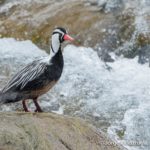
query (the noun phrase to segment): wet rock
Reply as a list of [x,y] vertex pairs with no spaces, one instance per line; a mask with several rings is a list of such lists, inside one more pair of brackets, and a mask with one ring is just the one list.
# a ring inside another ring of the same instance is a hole
[[104,51],[99,51],[99,53],[98,54],[101,59],[105,62],[114,62],[114,59],[109,55],[108,50],[102,50]]
[[140,64],[144,64],[148,62],[150,67],[150,45],[149,45],[139,48],[139,57],[138,61]]
[[67,117],[54,114],[46,113],[39,114],[37,113],[0,113],[0,149],[7,150],[11,149],[12,150],[18,150],[22,149],[29,150],[33,149],[40,150],[78,150],[98,150],[96,149],[103,150],[123,150],[124,148],[120,146],[110,139],[100,131],[97,130],[92,126],[80,119],[76,118]]
[[4,3],[6,0],[0,0],[0,5]]
[[97,0],[98,6],[102,8],[100,9],[103,10],[103,11],[108,13],[109,12],[118,10],[117,11],[119,10],[120,7],[120,9],[123,8],[124,5],[122,4],[124,4],[123,1],[124,0],[112,0],[114,1],[110,0]]

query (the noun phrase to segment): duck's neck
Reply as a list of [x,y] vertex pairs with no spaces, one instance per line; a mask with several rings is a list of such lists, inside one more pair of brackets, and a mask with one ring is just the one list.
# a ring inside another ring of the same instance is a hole
[[61,47],[59,47],[59,49],[54,55],[53,53],[53,57],[51,54],[52,58],[50,59],[50,63],[54,65],[53,66],[57,67],[58,70],[58,68],[62,70],[64,62],[63,59],[62,50],[61,52]]
[[59,43],[55,43],[54,45],[53,41],[50,47],[50,59],[54,57],[61,48],[61,44]]

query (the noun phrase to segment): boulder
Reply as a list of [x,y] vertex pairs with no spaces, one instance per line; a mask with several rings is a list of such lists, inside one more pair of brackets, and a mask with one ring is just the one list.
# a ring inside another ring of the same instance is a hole
[[119,150],[123,149],[101,132],[99,131],[91,125],[84,121],[78,118],[73,118],[61,115],[54,114],[50,113],[29,113],[19,112],[17,113],[0,113],[0,150]]

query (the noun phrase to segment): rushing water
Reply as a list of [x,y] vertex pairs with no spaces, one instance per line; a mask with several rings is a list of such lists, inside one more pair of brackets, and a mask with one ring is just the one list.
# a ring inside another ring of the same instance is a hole
[[[121,93],[122,98],[120,99],[124,108],[125,108],[127,104],[127,110],[125,110],[124,117],[121,121],[116,120],[109,128],[108,130],[109,134],[112,134],[114,138],[117,138],[122,144],[127,145],[128,149],[133,149],[137,150],[138,149],[149,150],[150,148],[150,126],[149,128],[150,122],[150,116],[149,109],[150,105],[149,94],[150,94],[149,89],[149,70],[144,67],[146,66],[141,66],[141,70],[139,67],[136,71],[136,66],[132,66],[131,63],[126,66],[125,65],[123,71],[126,67],[130,70],[127,70],[121,75],[125,77],[131,77],[131,81],[129,78],[119,83],[119,91],[116,94],[118,98]],[[126,10],[133,9],[132,13],[134,14],[135,18],[135,32],[134,32],[130,41],[126,41],[123,45],[117,49],[120,50],[120,49],[124,51],[130,49],[130,48],[135,46],[136,42],[136,38],[141,34],[145,36],[150,36],[150,21],[148,18],[150,15],[150,1],[148,0],[132,0],[134,1],[126,0],[118,1],[116,0],[114,3],[110,0],[111,1],[107,1],[106,9],[111,10],[110,8],[115,8],[119,4],[124,4],[124,9]],[[121,88],[122,82],[125,86],[123,89]],[[108,3],[113,4],[109,7]],[[122,67],[119,72],[121,73],[122,71]],[[116,105],[117,105],[121,104],[117,102]],[[149,48],[150,47],[147,47],[147,52]],[[99,0],[99,3],[103,1]],[[119,76],[116,78],[120,78],[120,74]],[[131,104],[127,103],[131,101]],[[119,111],[115,112],[119,114]],[[115,92],[116,90],[118,88],[115,88]],[[129,68],[132,68],[131,71]],[[116,98],[114,101],[116,102]],[[123,108],[120,109],[123,110]],[[121,66],[121,61],[120,64]]]
[[[74,116],[80,116],[93,122],[93,124],[107,132],[111,137],[116,139],[130,150],[150,150],[150,110],[149,112],[150,104],[150,70],[147,64],[142,65],[138,64],[138,58],[130,59],[119,57],[112,53],[110,53],[111,57],[115,60],[113,63],[108,63],[106,64],[100,60],[96,52],[92,48],[78,47],[70,45],[65,48],[64,52],[65,66],[63,74],[57,85],[47,94],[41,97],[41,106],[47,111],[53,111],[58,113],[62,113]],[[11,39],[3,38],[5,39],[0,39],[0,69],[2,70],[0,73],[0,78],[1,88],[14,72],[37,57],[45,56],[48,55],[29,41],[22,41],[22,42]],[[125,42],[116,50],[121,50],[125,51],[136,44],[136,39],[139,34],[149,35],[150,27],[150,23],[148,18],[150,13],[150,0],[107,0],[99,0],[97,5],[101,5],[105,3],[105,8],[107,13],[112,11],[118,7],[126,11],[131,9],[135,17],[135,30],[130,40]],[[18,104],[0,107],[2,111],[10,111],[15,110],[20,106],[19,102]],[[20,2],[16,0],[13,0],[13,3],[8,3],[1,11],[7,11],[11,6]],[[34,109],[33,103],[29,103],[30,108]],[[31,0],[25,0],[26,4]]]
[[[79,47],[75,47],[70,45],[65,48],[64,53],[65,65],[64,72],[60,80],[56,86],[49,92],[41,102],[42,107],[47,111],[52,111],[71,115],[75,116],[79,116],[93,121],[102,129],[108,129],[108,133],[114,138],[120,141],[124,144],[127,144],[123,141],[143,141],[149,143],[148,139],[150,139],[149,120],[150,113],[149,112],[150,100],[149,102],[150,90],[150,82],[149,78],[150,70],[147,65],[141,65],[137,63],[137,58],[131,60],[123,58],[119,58],[112,54],[111,54],[115,61],[114,63],[110,63],[106,65],[101,61],[99,59],[96,52],[95,52],[90,48]],[[1,66],[5,65],[1,62],[7,61],[13,59],[11,63],[12,66],[15,65],[19,67],[13,69],[15,73],[20,67],[29,62],[36,57],[45,56],[45,53],[41,51],[29,41],[22,42],[16,41],[12,39],[0,39],[0,45],[1,49],[0,54]],[[13,104],[12,106],[3,106],[2,109],[4,111],[16,110],[15,109]],[[4,75],[0,77],[6,76],[7,70],[4,70],[2,75]],[[146,145],[143,149],[150,149]],[[30,104],[31,109],[34,107]],[[138,146],[139,149],[142,149],[139,145]],[[23,62],[21,63],[17,65],[18,62]],[[118,135],[123,132],[121,136]],[[132,145],[128,148],[131,149]],[[25,51],[26,48],[29,51]],[[7,66],[6,62],[5,64],[6,68]],[[8,78],[9,76],[12,74],[8,74]],[[20,106],[15,106],[17,108]],[[6,44],[9,43],[10,45]]]

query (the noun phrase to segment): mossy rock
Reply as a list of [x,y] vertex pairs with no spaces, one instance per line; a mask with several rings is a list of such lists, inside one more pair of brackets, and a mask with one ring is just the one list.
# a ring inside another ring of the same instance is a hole
[[103,133],[99,131],[91,125],[84,121],[78,118],[72,118],[54,114],[46,113],[40,113],[42,114],[36,113],[0,113],[0,149],[3,150],[59,150],[120,150],[125,148],[119,146],[114,142],[112,141]]
[[150,45],[150,34],[148,34],[140,33],[137,38],[136,44],[140,47],[147,46],[145,45]]

